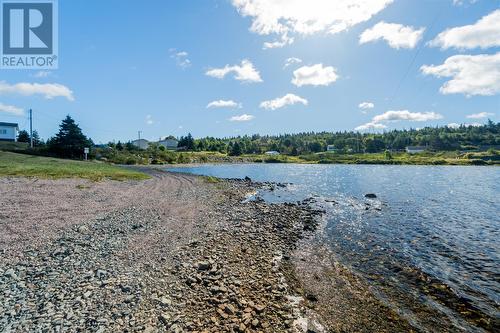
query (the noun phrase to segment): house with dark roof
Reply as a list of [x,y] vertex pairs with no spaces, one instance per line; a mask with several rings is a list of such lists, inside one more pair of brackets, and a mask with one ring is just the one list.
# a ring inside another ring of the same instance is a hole
[[14,142],[17,141],[17,136],[19,128],[17,123],[14,123],[0,122],[0,141],[10,141]]

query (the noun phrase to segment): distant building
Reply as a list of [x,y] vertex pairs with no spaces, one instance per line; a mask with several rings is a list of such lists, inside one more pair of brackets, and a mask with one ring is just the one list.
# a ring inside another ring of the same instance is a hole
[[407,146],[406,148],[406,152],[410,154],[414,154],[423,152],[427,150],[427,147],[425,146]]
[[0,141],[9,141],[16,142],[17,140],[18,129],[18,124],[16,123],[12,123],[0,122]]
[[337,150],[334,145],[328,145],[327,148],[327,152],[336,152]]
[[168,137],[164,139],[159,141],[158,143],[166,148],[166,149],[171,150],[177,150],[179,141],[174,138],[170,137]]
[[267,155],[280,155],[280,153],[276,151],[268,151],[264,153]]
[[147,149],[149,146],[149,141],[144,139],[139,139],[131,142],[135,147],[142,149]]

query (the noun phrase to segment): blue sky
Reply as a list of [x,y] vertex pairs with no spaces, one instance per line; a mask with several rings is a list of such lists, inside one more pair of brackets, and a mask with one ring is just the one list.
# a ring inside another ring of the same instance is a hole
[[[346,130],[375,131],[435,125],[484,123],[489,118],[499,122],[500,106],[500,28],[498,24],[500,1],[496,0],[341,0],[337,1],[264,0],[133,1],[59,0],[59,69],[49,72],[22,70],[0,70],[0,121],[18,122],[22,128],[28,128],[26,109],[34,109],[34,126],[45,139],[56,133],[60,120],[67,114],[73,116],[94,142],[135,139],[140,129],[144,138],[154,140],[171,134],[178,136],[191,132],[195,137],[208,136],[221,137],[248,134],[274,134],[307,131],[331,131]],[[288,58],[296,58],[295,62],[285,67]],[[265,43],[275,43],[273,48],[265,48]]]

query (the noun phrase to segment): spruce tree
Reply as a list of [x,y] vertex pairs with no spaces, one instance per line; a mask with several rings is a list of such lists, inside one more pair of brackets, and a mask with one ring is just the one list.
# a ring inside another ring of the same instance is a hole
[[30,139],[29,134],[26,130],[22,130],[18,132],[18,134],[17,141],[20,142],[26,143],[30,142]]
[[33,142],[34,146],[38,146],[43,145],[43,142],[40,137],[37,131],[35,129],[33,132]]
[[49,142],[50,151],[61,157],[72,158],[80,158],[83,154],[84,148],[93,146],[92,141],[85,136],[76,122],[68,115],[61,123],[59,127],[59,132]]

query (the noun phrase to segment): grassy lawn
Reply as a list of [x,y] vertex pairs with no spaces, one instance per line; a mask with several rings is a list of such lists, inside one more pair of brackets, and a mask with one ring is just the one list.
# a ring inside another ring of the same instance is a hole
[[54,178],[82,178],[97,181],[104,179],[121,180],[138,180],[149,179],[148,175],[135,171],[103,163],[77,161],[27,155],[0,151],[0,176],[20,176],[25,177]]

